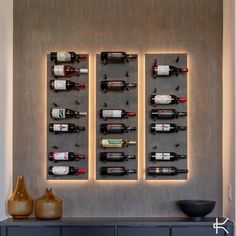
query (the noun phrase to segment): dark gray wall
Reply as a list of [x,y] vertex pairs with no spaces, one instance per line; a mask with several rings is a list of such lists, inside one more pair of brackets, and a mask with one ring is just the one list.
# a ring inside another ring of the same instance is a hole
[[[29,192],[35,198],[41,196],[46,186],[50,185],[63,200],[65,207],[64,216],[177,216],[181,214],[175,205],[175,200],[192,198],[209,199],[216,200],[217,204],[212,215],[221,215],[222,211],[222,146],[221,142],[222,104],[222,81],[221,77],[222,47],[222,0],[114,0],[14,0],[14,145],[14,184],[18,175],[24,175]],[[46,79],[46,54],[52,50],[72,50],[90,53],[90,119],[90,180],[81,182],[75,181],[46,181],[45,167],[46,163]],[[96,141],[95,132],[96,128],[95,109],[95,54],[102,50],[121,50],[139,53],[139,181],[125,182],[95,181],[95,145]],[[163,52],[175,53],[179,52],[188,53],[188,63],[190,70],[188,77],[188,87],[189,101],[188,106],[189,138],[188,142],[189,156],[189,179],[185,181],[144,181],[145,145],[145,121],[144,53]]]

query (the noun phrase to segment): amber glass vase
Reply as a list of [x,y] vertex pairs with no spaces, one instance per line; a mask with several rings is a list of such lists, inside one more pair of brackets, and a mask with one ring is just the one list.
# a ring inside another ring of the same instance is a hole
[[19,176],[17,182],[15,190],[12,196],[8,199],[8,203],[7,206],[8,212],[13,218],[17,219],[21,219],[28,218],[28,216],[32,214],[33,210],[33,201],[26,189],[24,178],[23,176]]
[[62,217],[62,209],[63,207],[62,200],[57,197],[52,193],[52,189],[51,188],[47,188],[45,194],[40,198],[36,200],[35,205],[35,215],[37,219],[46,220],[51,220],[58,219]]

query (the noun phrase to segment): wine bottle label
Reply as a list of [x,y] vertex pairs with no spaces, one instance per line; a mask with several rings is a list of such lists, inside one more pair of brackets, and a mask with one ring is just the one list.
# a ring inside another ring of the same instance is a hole
[[71,54],[68,52],[58,52],[57,55],[57,61],[62,62],[70,62],[71,60]]
[[54,152],[53,155],[53,160],[60,161],[58,160],[62,161],[66,161],[69,160],[69,153],[67,152]]
[[155,160],[170,160],[171,155],[169,154],[171,153],[164,153],[158,152],[160,153],[155,153]]
[[171,129],[170,124],[155,124],[155,130],[158,131],[170,131],[170,127]]
[[66,80],[55,80],[54,83],[54,89],[57,90],[66,90]]
[[52,169],[52,173],[55,175],[68,175],[69,173],[69,167],[65,166],[54,166]]
[[169,95],[156,95],[154,98],[155,105],[156,104],[170,104],[171,102],[171,96]]
[[107,170],[107,174],[115,174],[113,175],[117,174],[121,174],[122,172],[122,168],[108,167]]
[[103,110],[102,115],[103,118],[121,118],[122,116],[122,110]]
[[157,74],[160,75],[169,75],[169,71],[170,71],[169,65],[159,65],[161,66],[157,66]]
[[83,74],[87,74],[88,73],[88,69],[80,69],[80,73]]
[[170,169],[165,167],[159,167],[161,168],[158,167],[156,168],[155,169],[155,173],[158,174],[169,174],[170,173]]
[[119,58],[123,58],[123,53],[108,53],[107,56],[108,54],[108,59]]
[[113,82],[108,82],[107,85],[108,88],[111,89],[122,89],[122,82],[118,81],[111,81]]
[[122,147],[123,143],[123,140],[121,139],[102,139],[101,145],[104,147]]
[[54,76],[65,76],[64,67],[64,65],[54,65]]
[[53,131],[58,132],[68,132],[68,124],[54,124],[53,127]]
[[52,109],[51,114],[52,118],[59,118],[57,119],[62,118],[60,119],[66,118],[65,115],[65,109]]

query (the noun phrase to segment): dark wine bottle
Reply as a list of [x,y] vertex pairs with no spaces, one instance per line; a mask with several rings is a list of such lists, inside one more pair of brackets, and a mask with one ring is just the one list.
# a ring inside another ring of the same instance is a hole
[[80,90],[78,89],[84,88],[87,86],[83,83],[77,83],[67,80],[50,80],[49,84],[51,89],[52,89],[56,91],[63,91],[75,89]]
[[187,98],[178,98],[177,96],[173,95],[151,95],[151,104],[154,105],[163,105],[176,104],[180,103],[187,102]]
[[131,141],[125,138],[123,139],[114,138],[114,139],[112,138],[108,138],[110,139],[101,139],[101,147],[104,148],[117,148],[128,147],[130,145],[135,145],[136,143],[136,141]]
[[75,61],[80,62],[80,59],[86,59],[87,57],[87,55],[85,54],[76,54],[75,52],[71,51],[67,52],[51,52],[50,55],[50,60],[55,63],[57,64],[58,63],[74,63]]
[[136,113],[134,112],[127,112],[123,109],[101,109],[100,112],[100,117],[103,118],[108,119],[109,117],[109,119],[113,118],[115,119],[132,117],[136,116]]
[[168,123],[152,123],[151,126],[151,131],[153,134],[160,133],[172,133],[186,130],[188,128],[185,126],[177,126],[176,124]]
[[127,83],[123,80],[111,80],[109,81],[101,81],[101,88],[104,92],[111,91],[118,91],[129,90],[130,88],[134,88],[138,85],[135,83]]
[[86,158],[85,157],[84,155],[80,155],[73,152],[50,152],[49,155],[49,161],[56,161],[54,162],[61,161],[79,161]]
[[100,129],[101,133],[105,134],[112,133],[127,133],[131,131],[135,131],[136,129],[136,127],[126,126],[125,124],[119,123],[112,123],[108,124],[100,124]]
[[188,170],[184,169],[178,169],[175,167],[150,167],[147,169],[148,175],[156,177],[154,176],[171,176],[180,174],[184,173],[188,173]]
[[104,64],[111,63],[122,63],[129,62],[129,59],[136,59],[137,57],[137,55],[135,54],[128,54],[124,52],[101,52],[101,60]]
[[125,167],[119,167],[113,166],[115,167],[101,167],[100,172],[101,175],[104,176],[125,176],[123,175],[133,174],[137,173],[137,171],[132,169],[125,169]]
[[153,120],[162,119],[171,119],[187,116],[187,112],[178,112],[174,109],[152,109],[151,112],[151,117]]
[[49,130],[50,132],[61,133],[79,133],[81,131],[85,130],[85,127],[83,126],[78,126],[74,124],[70,123],[50,123],[49,126]]
[[54,108],[50,110],[50,112],[51,118],[58,119],[76,118],[80,118],[82,116],[87,116],[87,112],[83,112],[75,111],[70,109],[62,108]]
[[83,169],[78,169],[74,167],[68,166],[50,166],[48,169],[48,174],[50,175],[59,176],[76,175],[80,174],[84,174],[88,171]]
[[187,155],[179,155],[174,152],[151,152],[150,155],[150,161],[154,162],[159,161],[176,161],[182,159],[186,159],[187,157]]
[[152,68],[152,72],[153,78],[155,78],[163,76],[170,76],[174,75],[178,76],[180,73],[184,73],[188,72],[188,69],[186,68],[180,68],[170,65],[159,65],[158,66],[157,61],[155,61]]
[[105,162],[122,162],[127,161],[132,159],[136,159],[136,155],[125,155],[125,153],[123,152],[101,152],[100,155],[100,161]]
[[52,76],[59,77],[65,77],[80,76],[80,74],[88,74],[88,69],[79,69],[71,66],[65,65],[52,65],[51,68],[51,72]]

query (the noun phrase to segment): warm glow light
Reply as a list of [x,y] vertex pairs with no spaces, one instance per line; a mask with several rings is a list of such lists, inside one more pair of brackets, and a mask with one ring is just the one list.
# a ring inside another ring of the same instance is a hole
[[[138,163],[138,180],[127,180],[117,179],[110,180],[106,179],[102,180],[96,180],[96,118],[97,120],[96,113],[96,53],[89,53],[89,84],[88,123],[89,130],[88,135],[88,180],[63,180],[59,179],[47,180],[47,124],[47,80],[45,80],[44,87],[45,88],[43,96],[45,102],[43,119],[45,126],[43,135],[45,138],[44,148],[45,158],[43,158],[43,176],[46,180],[48,184],[68,186],[74,186],[78,184],[84,185],[85,184],[90,184],[94,183],[102,185],[107,184],[115,184],[116,186],[120,186],[130,184],[147,184],[159,186],[166,186],[177,185],[181,186],[192,178],[191,144],[189,146],[190,131],[191,105],[190,97],[191,81],[190,79],[192,75],[191,70],[191,58],[189,54],[187,58],[187,63],[189,70],[188,74],[187,93],[188,101],[187,108],[188,112],[187,121],[188,130],[187,137],[187,142],[188,146],[187,151],[188,158],[187,167],[189,171],[187,179],[167,180],[154,178],[152,179],[146,179],[146,107],[146,91],[145,89],[146,85],[145,70],[146,72],[145,63],[145,54],[156,54],[157,52],[147,52],[143,53],[131,52],[138,54],[138,105],[138,121],[137,119],[138,127],[138,151],[137,149]],[[160,53],[168,54],[179,53],[179,51],[172,50],[168,51],[157,51]],[[47,78],[47,57],[45,60],[45,65],[42,71],[44,71],[44,78]],[[187,52],[180,52],[185,53]]]

